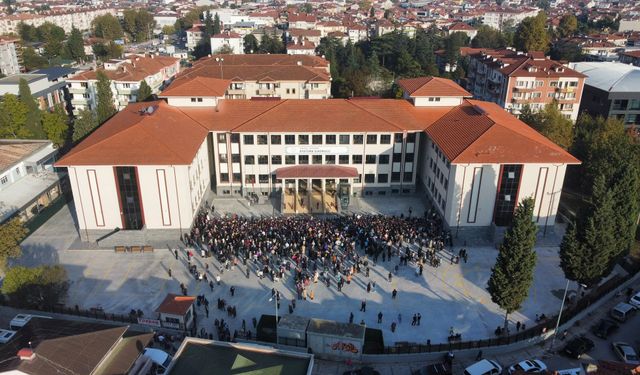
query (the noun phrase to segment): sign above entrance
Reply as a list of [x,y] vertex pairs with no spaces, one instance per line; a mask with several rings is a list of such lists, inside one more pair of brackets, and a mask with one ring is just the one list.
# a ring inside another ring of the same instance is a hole
[[287,155],[313,155],[336,154],[349,154],[349,149],[345,146],[288,146],[284,148]]

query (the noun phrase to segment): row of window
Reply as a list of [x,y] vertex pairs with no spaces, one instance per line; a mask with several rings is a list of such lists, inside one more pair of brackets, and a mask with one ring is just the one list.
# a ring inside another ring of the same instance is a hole
[[617,100],[613,100],[613,105],[612,109],[615,110],[640,110],[640,99],[633,99],[629,100],[625,99],[615,99]]
[[[444,163],[445,163],[447,168],[449,169],[450,167],[450,162],[446,157],[444,154],[437,145],[433,142],[431,144],[432,150],[433,148],[435,152],[439,159]],[[430,167],[434,168],[433,167],[432,163],[435,165],[436,162],[431,159],[430,160]]]
[[[257,182],[261,184],[269,183],[270,175],[268,174],[246,174],[244,184],[254,184]],[[364,182],[367,183],[389,183],[389,174],[383,173],[385,174],[377,174],[377,179],[375,174],[364,174]],[[412,172],[405,172],[403,176],[400,172],[393,172],[391,175],[391,182],[400,182],[401,175],[403,178],[404,182],[411,182],[413,177]],[[275,175],[271,175],[272,184],[278,184],[282,182],[279,178],[278,180]],[[228,182],[229,175],[225,173],[221,175],[221,182]],[[357,178],[354,178],[354,183],[360,183],[362,176],[360,173]],[[238,182],[240,175],[238,174],[233,174],[234,182]]]
[[[338,135],[332,134],[323,135],[321,134],[300,134],[296,136],[295,134],[286,134],[284,137],[284,144],[291,145],[307,145],[311,144],[315,145],[354,144],[364,144],[365,138],[364,134],[353,134],[355,135],[343,134]],[[250,145],[256,144],[261,145],[265,145],[269,144],[269,137],[265,134],[254,135],[250,134],[243,135],[243,144]],[[366,144],[391,144],[391,134],[367,134],[366,137]],[[270,135],[270,144],[275,145],[282,144],[283,139],[283,135]],[[403,133],[394,133],[394,143],[403,143]],[[231,133],[231,143],[239,143],[240,137],[239,133]],[[416,133],[407,133],[407,143],[415,143]],[[218,143],[226,143],[227,135],[221,132],[218,136]]]
[[[386,165],[390,163],[390,155],[386,154],[378,155],[366,154],[364,160],[365,164],[374,164]],[[257,165],[269,165],[269,159],[268,155],[253,155],[245,155],[244,162],[245,165],[255,165],[257,160]],[[354,164],[358,165],[363,163],[363,155],[351,155],[351,161],[349,155],[338,155],[337,160],[339,164]],[[279,165],[283,164],[283,155],[271,155],[271,165]],[[296,155],[284,155],[284,164],[288,165],[292,165],[296,164]],[[297,155],[297,164],[309,164],[310,160],[310,155]],[[323,164],[323,155],[311,155],[311,164]],[[324,155],[324,164],[336,164],[336,155]],[[402,155],[399,153],[393,153],[393,162],[398,163],[402,161]],[[405,162],[413,162],[414,158],[414,153],[407,153],[405,156]],[[228,160],[226,154],[219,154],[220,162],[225,164]],[[240,162],[240,154],[232,154],[232,162]]]
[[[527,88],[533,88],[540,87],[544,86],[544,81],[540,80],[534,81],[516,81],[516,87]],[[565,81],[561,82],[557,81],[552,81],[548,83],[550,87],[566,88],[569,87],[577,87],[579,82],[575,81]]]

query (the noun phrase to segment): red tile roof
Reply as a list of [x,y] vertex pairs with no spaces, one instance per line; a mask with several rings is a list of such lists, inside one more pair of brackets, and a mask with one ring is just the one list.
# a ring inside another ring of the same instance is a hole
[[279,179],[294,178],[350,178],[358,177],[358,173],[357,168],[333,165],[299,165],[297,166],[283,167],[276,169],[276,176]]
[[[112,70],[102,69],[98,69],[98,71],[103,71],[108,78],[113,81],[138,82],[150,76],[158,73],[163,69],[176,64],[180,59],[167,56],[130,56],[124,59],[130,61],[122,63],[117,69]],[[80,73],[69,78],[68,81],[84,81],[97,80],[97,70],[91,70]]]
[[412,97],[433,96],[448,97],[471,97],[472,95],[454,82],[447,79],[435,77],[418,77],[398,80],[398,85]]
[[459,31],[463,30],[474,31],[477,30],[468,24],[463,22],[458,22],[449,27],[449,31]]
[[164,97],[176,96],[181,97],[223,97],[232,81],[221,79],[197,76],[195,77],[187,77],[183,76],[173,81],[159,96]]
[[188,310],[192,306],[196,299],[195,297],[187,296],[183,296],[172,294],[168,294],[160,305],[154,312],[163,313],[181,316],[185,315]]

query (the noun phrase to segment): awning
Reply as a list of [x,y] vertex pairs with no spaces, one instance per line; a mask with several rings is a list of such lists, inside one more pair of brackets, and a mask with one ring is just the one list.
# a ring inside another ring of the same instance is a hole
[[353,178],[358,177],[358,173],[357,168],[332,165],[298,165],[296,166],[284,167],[276,169],[276,178],[280,179],[295,178]]

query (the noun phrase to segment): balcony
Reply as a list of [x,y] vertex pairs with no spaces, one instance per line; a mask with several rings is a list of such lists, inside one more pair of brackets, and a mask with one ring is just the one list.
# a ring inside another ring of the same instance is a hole
[[517,86],[513,88],[514,93],[515,92],[532,92],[536,90],[536,88],[532,87],[517,87]]
[[575,89],[574,87],[567,87],[563,88],[557,87],[556,90],[556,92],[561,93],[572,93],[576,90]]
[[275,95],[276,93],[276,92],[275,88],[271,88],[273,89],[258,89],[257,91],[257,95],[266,95],[264,96]]
[[243,89],[228,89],[227,92],[228,95],[241,95],[245,94],[245,90]]
[[69,87],[68,89],[70,94],[84,94],[88,89],[89,88],[83,87]]

